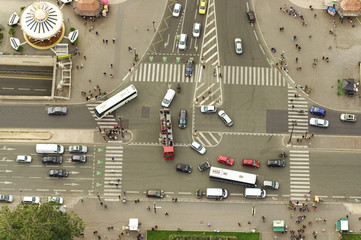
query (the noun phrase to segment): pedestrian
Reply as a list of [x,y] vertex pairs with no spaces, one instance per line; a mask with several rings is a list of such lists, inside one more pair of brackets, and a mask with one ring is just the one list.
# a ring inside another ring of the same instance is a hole
[[203,63],[203,69],[205,69],[205,65]]
[[103,76],[106,76],[106,72],[102,73],[105,75]]
[[83,68],[84,65],[81,63],[80,68]]
[[105,43],[105,39],[103,39],[103,43]]
[[314,18],[318,17],[317,16],[317,14],[314,14]]
[[177,202],[177,198],[175,198],[175,202]]
[[133,49],[129,46],[128,48],[129,52],[133,52]]
[[291,109],[294,109],[294,105],[290,106],[293,108]]
[[108,44],[108,40],[105,40],[105,43]]
[[113,45],[115,43],[116,37],[113,37],[112,42],[113,40]]
[[76,69],[79,70],[79,66],[77,64]]
[[84,55],[84,59],[86,60],[86,55]]
[[169,216],[168,212],[166,212],[165,215],[168,216]]
[[301,46],[298,46],[298,51],[302,50],[301,49]]
[[149,26],[148,25],[146,29],[147,29],[148,32],[149,30]]
[[239,222],[238,221],[238,226],[242,227],[241,226],[241,223]]
[[91,79],[89,79],[88,82],[91,82]]
[[296,49],[297,49],[299,45],[297,44],[295,44]]
[[80,52],[78,52],[78,56],[80,56]]
[[112,161],[116,160],[114,159],[116,158],[112,157]]
[[110,64],[110,68],[114,67],[113,66],[113,64]]
[[329,62],[329,58],[327,56],[326,58],[326,62],[328,63]]
[[314,137],[314,133],[313,134],[312,132],[311,137]]
[[107,205],[106,204],[104,205],[105,209],[107,209]]
[[212,226],[211,225],[208,221],[208,227]]
[[297,37],[295,36],[297,35],[293,36],[293,37],[295,41]]
[[98,35],[98,31],[96,31],[96,35]]
[[113,78],[113,74],[110,74],[110,78]]
[[100,205],[103,206],[103,202],[100,202]]
[[296,57],[296,63],[298,63],[298,57]]
[[222,78],[222,74],[220,72],[219,74],[219,78]]
[[312,37],[312,35],[309,35],[310,40]]

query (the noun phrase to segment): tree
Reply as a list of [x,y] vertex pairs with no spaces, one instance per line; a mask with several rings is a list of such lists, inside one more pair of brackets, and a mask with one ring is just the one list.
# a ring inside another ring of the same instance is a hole
[[0,211],[0,239],[15,240],[31,239],[44,240],[49,240],[53,239],[64,240],[73,239],[73,237],[79,237],[84,230],[85,226],[81,218],[72,211],[65,213],[59,210],[60,206],[58,203],[40,204],[19,204],[12,212],[7,206],[3,206]]
[[16,31],[16,29],[14,28],[10,28],[8,33],[10,34],[8,35],[14,35]]

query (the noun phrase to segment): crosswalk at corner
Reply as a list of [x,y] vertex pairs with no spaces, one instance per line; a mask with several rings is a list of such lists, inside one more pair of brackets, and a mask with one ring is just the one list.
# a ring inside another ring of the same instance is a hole
[[289,156],[290,174],[290,197],[292,201],[296,200],[303,201],[310,198],[310,181],[309,150],[290,150]]
[[94,102],[86,104],[86,106],[90,112],[96,122],[101,129],[113,129],[115,124],[116,126],[117,124],[117,122],[113,115],[110,114],[105,116],[101,119],[98,119],[95,114],[94,112],[94,108],[103,102],[105,101],[97,101],[95,102]]
[[122,193],[122,184],[123,162],[123,146],[106,146],[105,158],[104,189],[104,193],[105,201],[120,201],[120,197],[119,197]]
[[298,138],[302,138],[302,135],[305,135],[306,132],[308,132],[308,104],[307,100],[298,93],[295,89],[290,86],[288,86],[288,131],[291,132],[293,128],[294,137]]

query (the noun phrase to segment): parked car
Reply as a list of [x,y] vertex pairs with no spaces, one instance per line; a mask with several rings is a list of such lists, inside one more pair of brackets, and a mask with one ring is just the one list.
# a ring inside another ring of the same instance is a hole
[[87,156],[83,155],[73,155],[71,159],[72,159],[72,163],[73,162],[85,163],[87,160]]
[[273,181],[269,181],[265,180],[264,182],[263,180],[262,186],[263,188],[268,189],[278,190],[279,188],[279,182]]
[[326,110],[323,109],[318,107],[312,106],[310,109],[310,113],[315,114],[313,115],[317,115],[323,117],[324,117],[326,113]]
[[69,146],[69,152],[72,153],[87,153],[87,146],[75,145],[73,146]]
[[193,37],[197,38],[200,37],[201,28],[201,24],[199,23],[194,23],[193,28],[193,33],[192,31]]
[[225,155],[220,155],[217,157],[217,161],[224,164],[232,166],[233,164],[234,166],[234,160],[232,158],[224,156]]
[[176,166],[176,170],[180,172],[191,173],[192,171],[192,167],[190,165],[184,164],[177,164]]
[[285,167],[286,165],[285,160],[277,159],[273,160],[268,160],[267,162],[267,166],[270,167]]
[[324,119],[314,118],[310,118],[309,123],[312,126],[322,127],[327,128],[329,125],[329,121]]
[[194,61],[190,60],[188,60],[186,64],[185,72],[185,76],[188,77],[192,77],[193,70],[194,66]]
[[220,110],[218,113],[219,116],[226,125],[230,127],[231,126],[233,125],[233,122],[230,117],[226,114],[224,110]]
[[207,5],[207,0],[200,0],[199,9],[199,14],[203,14],[202,15],[206,13]]
[[22,203],[27,204],[40,204],[40,197],[34,196],[24,196],[22,200]]
[[203,162],[203,163],[198,165],[199,172],[200,171],[202,172],[210,168],[210,165],[208,161],[207,161]]
[[253,11],[251,10],[246,10],[246,14],[250,23],[254,23],[255,21],[255,16]]
[[68,177],[69,173],[67,170],[63,169],[50,169],[49,172],[49,176],[52,177]]
[[31,163],[32,161],[32,157],[28,155],[17,155],[16,161],[20,163]]
[[356,115],[352,114],[344,113],[340,115],[340,120],[342,121],[346,121],[355,122],[357,120]]
[[67,107],[63,106],[59,106],[55,107],[49,107],[48,110],[48,115],[66,115],[67,113]]
[[259,168],[260,164],[258,160],[248,159],[243,159],[242,166],[257,168]]
[[198,153],[202,155],[206,153],[206,148],[202,146],[202,145],[195,141],[193,141],[190,146],[191,146],[191,148],[198,152]]
[[204,105],[206,106],[201,106],[201,113],[213,113],[217,112],[217,107],[212,105]]
[[177,3],[174,5],[173,13],[173,17],[179,17],[181,13],[181,7],[182,9],[181,4]]
[[187,124],[187,110],[183,109],[181,109],[179,113],[179,128],[183,128],[182,129],[186,128]]
[[150,197],[157,198],[163,198],[165,194],[163,190],[155,189],[157,190],[147,190],[146,196],[152,198]]
[[12,203],[14,199],[13,196],[14,195],[2,194],[4,195],[0,195],[0,202]]
[[243,51],[242,46],[242,42],[241,38],[236,38],[235,41],[235,48],[236,54],[242,54]]
[[65,203],[64,202],[64,201],[62,197],[47,197],[47,202],[50,203],[48,202],[53,202],[61,204]]
[[43,156],[41,159],[42,163],[47,164],[61,164],[62,162],[62,157],[60,156]]

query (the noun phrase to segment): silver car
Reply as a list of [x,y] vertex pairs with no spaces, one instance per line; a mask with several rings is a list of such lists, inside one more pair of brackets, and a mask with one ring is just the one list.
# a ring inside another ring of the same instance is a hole
[[243,51],[242,46],[242,40],[240,38],[236,38],[235,41],[235,50],[237,54],[242,54]]
[[55,107],[49,107],[48,110],[48,115],[66,115],[67,113],[67,107],[63,106],[59,106]]
[[309,124],[312,126],[314,126],[326,128],[329,126],[329,121],[324,119],[315,118],[311,118],[309,121]]
[[31,163],[32,161],[32,157],[28,155],[17,155],[16,161],[20,163]]
[[206,153],[206,148],[202,146],[202,145],[195,141],[193,141],[190,146],[190,147],[196,151],[200,154],[202,155]]
[[213,113],[217,112],[217,107],[212,105],[204,105],[206,106],[201,106],[200,111],[201,109],[201,113]]
[[13,199],[13,195],[9,195],[5,194],[6,195],[0,195],[0,202],[12,203],[14,198]]
[[199,23],[194,23],[193,28],[193,37],[197,38],[200,37],[201,28],[201,24]]

